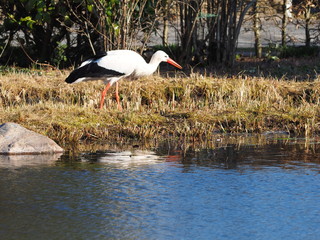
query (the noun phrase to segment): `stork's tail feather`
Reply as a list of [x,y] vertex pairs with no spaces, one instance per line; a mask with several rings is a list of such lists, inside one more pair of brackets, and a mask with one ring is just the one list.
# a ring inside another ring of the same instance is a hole
[[125,75],[124,73],[118,72],[114,70],[108,69],[105,68],[100,66],[95,62],[91,62],[76,69],[72,72],[70,74],[66,79],[65,82],[70,83],[76,83],[80,82],[84,80],[90,80],[105,79],[113,77],[120,77]]

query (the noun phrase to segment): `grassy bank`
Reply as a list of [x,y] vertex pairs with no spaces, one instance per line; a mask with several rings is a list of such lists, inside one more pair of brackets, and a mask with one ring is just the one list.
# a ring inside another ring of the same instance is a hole
[[99,81],[69,85],[63,82],[69,72],[50,71],[46,72],[30,71],[22,73],[7,72],[0,75],[0,122],[15,122],[35,131],[48,136],[64,146],[84,140],[105,141],[124,141],[128,139],[136,139],[140,140],[173,137],[186,137],[190,139],[207,139],[218,133],[261,133],[267,131],[285,131],[293,134],[310,136],[320,132],[319,98],[320,84],[317,80],[300,82],[292,80],[267,77],[250,77],[243,75],[239,75],[232,77],[212,77],[199,74],[183,75],[169,78],[165,77],[155,76],[134,81],[121,80],[120,85],[120,95],[122,99],[123,112],[116,110],[116,103],[114,97],[114,87],[106,96],[106,108],[102,110],[97,109],[101,90],[105,87],[103,83]]

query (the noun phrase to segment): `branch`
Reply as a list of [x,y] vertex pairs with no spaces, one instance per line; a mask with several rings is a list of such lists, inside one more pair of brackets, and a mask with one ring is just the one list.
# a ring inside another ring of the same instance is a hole
[[12,35],[13,37],[12,31],[10,31],[8,39],[0,55],[0,59],[1,58],[7,47],[11,41],[12,39]]
[[59,69],[58,68],[53,66],[53,65],[46,63],[39,63],[36,61],[32,59],[23,46],[23,44],[21,43],[19,39],[18,40],[18,41],[20,45],[21,48],[27,57],[32,63],[40,66],[44,66],[49,67],[51,68],[59,71]]
[[253,5],[257,0],[252,0],[245,8],[241,13],[239,19],[236,29],[235,33],[234,44],[234,46],[236,42],[237,42],[239,34],[241,29],[242,23],[247,12]]

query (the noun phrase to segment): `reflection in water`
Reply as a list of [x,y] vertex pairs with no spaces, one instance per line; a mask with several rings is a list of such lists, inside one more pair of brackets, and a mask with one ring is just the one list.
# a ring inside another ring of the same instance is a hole
[[194,164],[202,166],[217,168],[225,168],[229,169],[245,167],[275,167],[275,166],[287,168],[297,166],[303,166],[308,167],[317,166],[320,162],[320,141],[307,139],[271,138],[259,138],[253,137],[251,138],[247,137],[245,138],[237,138],[238,142],[225,141],[221,140],[211,143],[210,147],[200,149],[191,144],[186,144],[182,145],[165,142],[159,148],[158,153],[165,155],[167,161],[173,162],[172,161],[181,163],[186,166]]
[[97,156],[95,157],[95,161],[102,163],[114,164],[114,165],[123,167],[128,168],[146,165],[154,164],[158,163],[162,159],[164,159],[155,153],[156,152],[145,150],[133,150],[131,151],[109,152],[101,153]]
[[320,209],[317,207],[320,199],[319,158],[319,145],[316,141],[307,143],[299,140],[277,139],[266,139],[267,145],[247,139],[248,143],[227,141],[222,138],[218,141],[211,142],[211,148],[198,148],[194,145],[180,144],[169,142],[163,143],[152,151],[143,151],[135,149],[80,154],[76,161],[68,160],[65,154],[54,164],[43,165],[35,167],[26,165],[13,169],[0,165],[0,235],[2,239],[164,239],[320,239],[319,221]]
[[1,155],[0,153],[0,168],[3,167],[8,167],[6,168],[15,167],[24,167],[28,166],[30,167],[40,165],[51,165],[55,163],[62,155],[62,153],[56,153],[52,154],[35,154],[25,155],[27,154],[19,155]]

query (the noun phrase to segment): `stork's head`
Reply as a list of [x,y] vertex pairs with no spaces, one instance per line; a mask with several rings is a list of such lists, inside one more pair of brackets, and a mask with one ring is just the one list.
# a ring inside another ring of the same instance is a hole
[[153,59],[158,62],[160,63],[161,62],[166,62],[180,69],[182,69],[182,67],[168,56],[168,54],[163,51],[160,50],[153,54],[155,55],[152,56],[152,60]]

